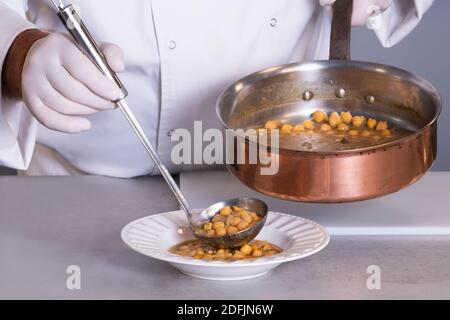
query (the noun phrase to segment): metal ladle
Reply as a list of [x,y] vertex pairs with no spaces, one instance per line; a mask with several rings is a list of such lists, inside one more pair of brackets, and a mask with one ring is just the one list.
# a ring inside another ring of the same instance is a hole
[[[61,0],[52,0],[53,5],[55,6],[59,17],[68,31],[72,36],[82,52],[84,52],[101,71],[120,88],[122,94],[120,98],[114,102],[124,115],[147,152],[159,170],[183,209],[187,216],[191,229],[196,237],[214,247],[227,248],[241,245],[255,238],[262,228],[266,220],[267,212],[267,205],[261,200],[245,198],[235,199],[217,203],[200,212],[191,210],[187,201],[171,175],[159,158],[148,139],[144,131],[135,117],[125,100],[128,93],[126,89],[116,74],[109,66],[105,58],[75,9],[71,4],[66,6]],[[196,231],[205,223],[210,221],[212,216],[225,206],[230,206],[235,205],[254,212],[259,215],[262,219],[252,226],[246,229],[231,235],[219,236],[205,236],[197,234]]]

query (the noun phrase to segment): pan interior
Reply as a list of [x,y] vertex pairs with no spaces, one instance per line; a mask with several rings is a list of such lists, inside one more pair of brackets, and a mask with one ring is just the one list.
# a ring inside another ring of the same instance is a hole
[[[440,110],[440,99],[436,90],[426,81],[408,72],[399,69],[376,64],[351,61],[340,62],[334,61],[325,61],[321,62],[293,64],[268,69],[252,75],[237,82],[225,91],[218,103],[218,114],[225,127],[236,129],[241,128],[245,129],[263,127],[267,120],[278,120],[296,125],[310,118],[312,112],[318,109],[328,112],[350,111],[353,115],[361,115],[379,120],[388,121],[389,125],[395,132],[390,139],[384,139],[383,144],[391,143],[419,132],[436,120]],[[280,148],[306,152],[302,139],[310,138],[288,137],[280,139]],[[328,152],[349,150],[348,146],[342,149],[335,148],[335,144],[316,141],[310,151],[321,152]],[[335,92],[340,89],[345,89],[345,97],[339,99]],[[350,147],[357,149],[369,147],[366,143],[360,144],[356,143]],[[303,98],[306,91],[313,93],[313,98],[307,101]],[[367,97],[373,96],[375,102],[369,103]]]

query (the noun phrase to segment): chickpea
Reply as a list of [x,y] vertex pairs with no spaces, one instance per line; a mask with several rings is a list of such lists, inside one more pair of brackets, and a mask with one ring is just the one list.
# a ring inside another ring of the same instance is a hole
[[224,222],[226,221],[226,217],[223,216],[219,214],[218,216],[216,213],[216,216],[215,214],[211,220],[213,223],[218,222]]
[[232,213],[232,209],[229,207],[225,207],[223,208],[218,212],[223,216],[228,216]]
[[254,212],[253,212],[249,215],[251,216],[253,221],[259,221],[259,216]]
[[249,223],[245,221],[241,221],[237,226],[237,227],[241,232],[241,230],[245,230],[248,227]]
[[337,131],[347,131],[349,130],[349,126],[347,124],[343,123],[342,123],[340,124],[339,124],[337,129],[339,130]]
[[283,124],[282,128],[281,129],[281,133],[284,134],[292,134],[293,130],[293,126],[289,124]]
[[227,226],[231,225],[231,223],[234,217],[231,213],[230,215],[226,217],[225,225]]
[[269,129],[269,130],[273,129],[277,129],[279,125],[280,124],[276,121],[272,120],[265,122],[265,129]]
[[376,122],[378,121],[372,118],[369,118],[367,121],[367,125],[370,129],[374,129],[377,125],[378,122]]
[[212,223],[205,223],[203,227],[204,230],[207,231],[212,229],[213,225]]
[[332,127],[336,127],[338,125],[342,122],[342,120],[340,116],[337,112],[332,112],[329,117],[329,122]]
[[212,237],[210,236],[215,236],[216,235],[216,231],[211,229],[212,230],[208,230],[206,233],[206,235]]
[[363,116],[354,116],[352,119],[352,125],[355,127],[359,128],[363,126],[365,119]]
[[361,136],[366,137],[367,137],[371,136],[371,132],[368,130],[364,130],[361,132]]
[[348,111],[346,112],[341,112],[340,116],[342,121],[346,124],[350,124],[352,121],[352,116],[350,112]]
[[252,247],[250,245],[246,244],[245,244],[240,248],[240,252],[245,255],[249,255],[252,251]]
[[299,134],[305,131],[305,127],[303,125],[299,124],[294,127],[294,132],[298,134]]
[[241,223],[242,219],[238,217],[236,217],[231,221],[231,225],[236,226],[237,226]]
[[253,220],[249,213],[244,213],[242,216],[242,220],[250,224],[252,221]]
[[202,250],[198,250],[193,257],[195,259],[202,259],[204,256],[204,252]]
[[325,120],[327,120],[327,115],[324,111],[318,110],[312,114],[312,116],[313,120],[318,123],[323,122]]
[[332,112],[329,117],[329,119],[328,121],[331,127],[335,128],[336,127],[343,122],[341,118],[337,112]]
[[217,236],[225,236],[227,233],[227,229],[224,227],[219,227],[221,228],[217,228],[216,231]]
[[247,257],[239,251],[236,251],[233,256],[234,259],[244,259]]
[[217,233],[217,229],[225,227],[225,223],[222,221],[218,221],[220,222],[214,222],[213,225],[213,229],[216,230]]
[[358,136],[359,135],[359,131],[357,130],[351,130],[347,133],[351,136]]
[[330,125],[326,124],[322,124],[320,130],[323,132],[327,132],[332,130],[332,127]]
[[237,227],[233,226],[228,226],[227,229],[227,233],[229,234],[233,234],[238,232],[239,231]]
[[241,211],[234,211],[232,214],[233,217],[240,217],[241,215]]
[[236,206],[232,206],[232,210],[235,211],[239,212],[244,211],[244,209],[240,207]]
[[259,257],[263,256],[263,251],[258,249],[254,250],[256,249],[252,250],[252,257]]
[[310,120],[305,120],[303,124],[304,128],[308,130],[310,130],[314,129],[314,125],[312,121]]
[[187,257],[191,257],[195,259],[202,259],[207,261],[220,260],[224,261],[231,260],[236,260],[257,258],[263,256],[270,256],[282,252],[283,250],[273,245],[266,241],[254,240],[247,244],[242,245],[240,248],[232,249],[218,249],[216,250],[209,246],[202,243],[200,240],[196,239],[181,243],[176,245],[170,249],[170,252]]
[[225,253],[221,253],[217,252],[213,258],[217,260],[222,260],[226,259],[226,255]]
[[383,136],[387,137],[391,136],[391,131],[389,129],[385,129],[381,131]]
[[388,129],[388,125],[386,121],[379,121],[376,127],[377,132],[378,131],[382,131]]

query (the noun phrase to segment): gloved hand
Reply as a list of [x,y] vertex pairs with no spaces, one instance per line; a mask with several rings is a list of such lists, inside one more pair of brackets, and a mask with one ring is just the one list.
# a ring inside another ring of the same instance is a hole
[[[113,109],[114,105],[111,101],[117,100],[120,96],[120,91],[115,84],[99,71],[95,65],[77,48],[75,44],[64,35],[59,33],[53,33],[48,36],[35,42],[27,55],[22,74],[22,95],[26,105],[37,120],[49,129],[69,133],[77,133],[90,129],[91,125],[89,120],[81,116],[95,113],[99,111]],[[122,50],[116,45],[104,43],[100,47],[112,69],[116,72],[122,72],[125,68]]]
[[[353,5],[352,26],[361,26],[366,25],[369,17],[374,13],[378,11],[381,12],[385,10],[392,5],[392,0],[354,0]],[[333,5],[336,0],[318,0],[322,6],[329,6]]]

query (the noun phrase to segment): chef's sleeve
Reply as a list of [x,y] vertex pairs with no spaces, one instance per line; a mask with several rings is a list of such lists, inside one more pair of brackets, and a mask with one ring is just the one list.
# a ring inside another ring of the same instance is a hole
[[[25,106],[20,98],[13,98],[2,91],[2,86],[0,86],[0,165],[21,170],[26,170],[31,160],[36,140],[37,125],[36,121]],[[26,1],[16,0],[0,0],[0,74],[2,74],[4,62],[10,48],[16,37],[24,31],[37,27],[26,19]]]
[[391,47],[395,45],[408,35],[419,23],[426,11],[430,8],[433,3],[433,0],[393,0],[392,5],[386,10],[372,19],[371,24],[376,34],[384,47]]

